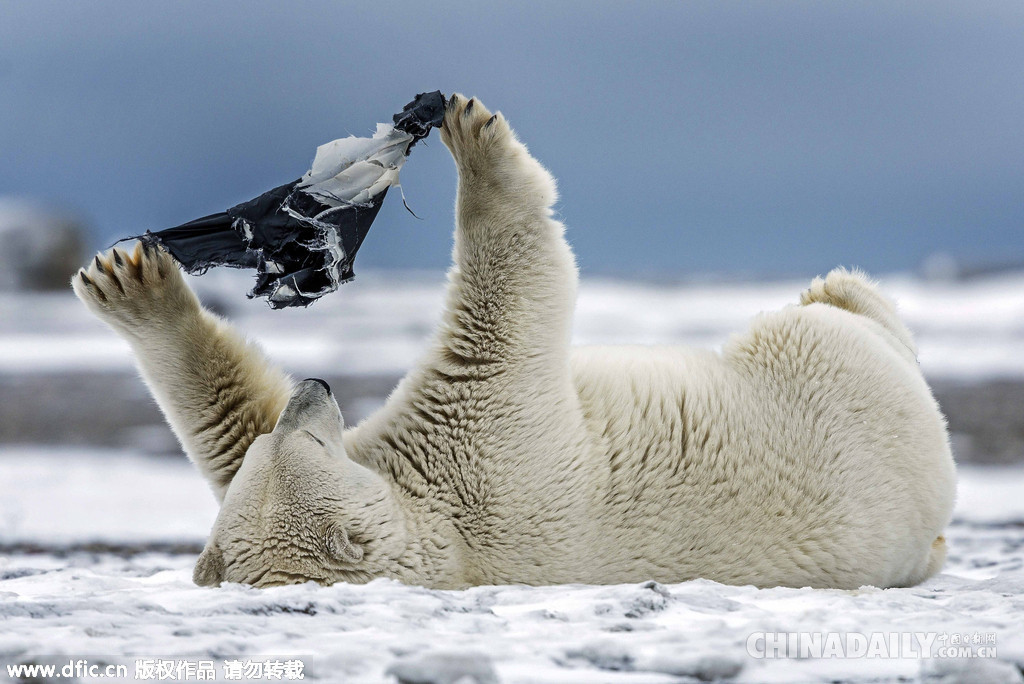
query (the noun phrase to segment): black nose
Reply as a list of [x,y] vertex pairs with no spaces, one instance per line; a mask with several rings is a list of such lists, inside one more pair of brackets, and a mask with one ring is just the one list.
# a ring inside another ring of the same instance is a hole
[[303,382],[310,381],[315,382],[321,385],[326,391],[329,395],[331,393],[331,389],[329,384],[325,380],[318,378],[307,378]]

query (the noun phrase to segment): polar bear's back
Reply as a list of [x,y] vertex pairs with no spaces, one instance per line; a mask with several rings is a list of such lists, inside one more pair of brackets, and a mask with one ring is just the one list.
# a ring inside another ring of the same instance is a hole
[[953,470],[943,419],[911,356],[876,320],[819,301],[758,317],[747,332],[734,337],[719,354],[679,348],[597,348],[577,350],[573,364],[581,405],[594,445],[596,510],[602,513],[603,536],[609,541],[600,566],[610,582],[641,567],[653,576],[670,580],[704,577],[730,583],[836,586],[908,584],[927,576],[932,544],[948,521],[953,497]]

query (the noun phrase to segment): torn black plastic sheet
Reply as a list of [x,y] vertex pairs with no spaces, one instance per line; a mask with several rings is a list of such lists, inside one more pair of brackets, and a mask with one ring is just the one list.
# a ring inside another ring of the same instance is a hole
[[399,173],[413,145],[443,123],[445,97],[438,91],[420,94],[393,118],[393,124],[379,124],[372,138],[348,137],[319,146],[309,171],[300,178],[222,212],[164,230],[146,233],[139,239],[164,246],[189,273],[199,274],[216,265],[257,270],[256,284],[248,297],[265,296],[272,308],[306,306],[354,277],[353,261],[391,186],[399,184]]

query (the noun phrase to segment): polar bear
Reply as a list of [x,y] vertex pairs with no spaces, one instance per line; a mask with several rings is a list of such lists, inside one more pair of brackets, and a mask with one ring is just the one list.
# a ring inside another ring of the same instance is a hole
[[479,101],[455,95],[449,102],[440,134],[459,170],[455,243],[444,317],[430,347],[378,412],[346,430],[335,397],[322,379],[294,382],[199,302],[166,252],[138,244],[132,253],[114,249],[77,274],[72,286],[85,305],[130,343],[144,378],[190,458],[210,483],[221,506],[193,577],[199,585],[364,582],[380,576],[438,589],[490,584],[616,583],[704,578],[735,585],[850,588],[912,586],[940,569],[955,490],[955,474],[944,420],[916,363],[914,342],[892,306],[862,274],[837,270],[815,281],[794,306],[761,315],[717,352],[670,347],[570,348],[570,332],[577,278],[574,257],[550,211],[557,196],[553,179],[518,140],[501,113],[492,115]]

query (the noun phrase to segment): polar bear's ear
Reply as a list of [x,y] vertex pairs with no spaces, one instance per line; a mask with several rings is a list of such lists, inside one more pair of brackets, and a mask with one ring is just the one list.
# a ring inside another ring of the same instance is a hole
[[327,533],[326,545],[329,552],[337,559],[349,563],[357,563],[362,559],[364,554],[362,546],[352,543],[345,529],[340,525],[333,525],[328,528]]
[[204,549],[198,559],[193,572],[193,582],[200,586],[219,586],[224,579],[224,566],[223,553],[215,542],[211,541]]

